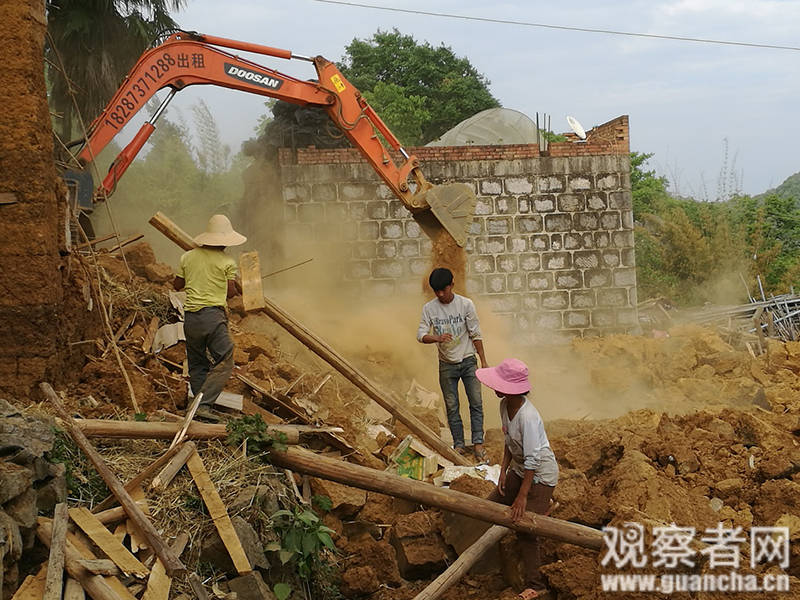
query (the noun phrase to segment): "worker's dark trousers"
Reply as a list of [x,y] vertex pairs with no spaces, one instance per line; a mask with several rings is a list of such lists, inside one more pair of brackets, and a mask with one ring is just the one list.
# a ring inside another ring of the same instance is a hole
[[228,331],[226,311],[223,307],[206,307],[197,311],[185,313],[184,328],[190,382],[193,394],[204,393],[200,405],[212,405],[224,388],[233,370],[233,342]]
[[[541,563],[538,536],[517,532],[517,537],[521,552],[524,568],[524,585],[535,590],[544,590],[546,586],[539,571]],[[548,511],[555,487],[537,483],[533,483],[528,494],[526,510],[540,514],[544,514]],[[487,499],[510,506],[516,498],[523,479],[509,468],[507,473],[505,485],[505,495],[501,496],[496,488]]]

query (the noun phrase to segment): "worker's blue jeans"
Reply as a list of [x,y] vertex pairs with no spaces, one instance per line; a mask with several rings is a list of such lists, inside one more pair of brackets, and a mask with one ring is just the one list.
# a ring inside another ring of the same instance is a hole
[[483,410],[481,394],[481,385],[475,374],[478,359],[473,355],[464,359],[459,363],[449,363],[439,360],[439,380],[444,399],[448,423],[453,439],[454,447],[464,447],[465,443],[463,425],[459,410],[459,396],[458,385],[460,379],[463,383],[469,405],[471,437],[472,444],[483,444],[484,439],[483,422]]
[[205,307],[198,311],[185,313],[184,328],[190,384],[194,395],[203,392],[202,405],[212,405],[223,390],[233,370],[233,353],[234,345],[228,331],[226,311],[223,307]]

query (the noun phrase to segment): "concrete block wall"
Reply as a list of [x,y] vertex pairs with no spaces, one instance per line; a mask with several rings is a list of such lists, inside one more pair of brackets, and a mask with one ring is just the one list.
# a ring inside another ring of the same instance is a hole
[[[478,146],[410,149],[421,159],[426,177],[435,183],[462,182],[474,187],[478,201],[467,245],[467,295],[482,297],[495,313],[507,319],[522,338],[541,330],[556,330],[572,336],[635,330],[637,302],[629,166],[627,117],[621,117],[589,132],[588,142],[569,141],[551,145],[549,155],[543,157],[537,146]],[[339,247],[338,276],[344,286],[378,295],[420,290],[421,282],[432,266],[429,260],[431,244],[403,206],[354,150],[305,150],[282,150],[280,167],[287,233],[319,240],[326,236]]]

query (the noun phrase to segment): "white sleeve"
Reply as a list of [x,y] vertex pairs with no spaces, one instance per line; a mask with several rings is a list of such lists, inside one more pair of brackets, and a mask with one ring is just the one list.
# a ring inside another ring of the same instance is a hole
[[482,335],[480,329],[480,325],[474,303],[471,299],[466,299],[467,304],[465,318],[465,323],[469,336],[471,340],[482,340]]
[[417,340],[422,344],[422,338],[426,335],[431,331],[432,322],[430,316],[427,312],[425,306],[423,306],[421,318],[418,328],[417,335]]
[[525,470],[537,471],[540,463],[540,454],[542,443],[539,434],[539,418],[527,418],[522,425],[522,435],[524,462],[523,466]]

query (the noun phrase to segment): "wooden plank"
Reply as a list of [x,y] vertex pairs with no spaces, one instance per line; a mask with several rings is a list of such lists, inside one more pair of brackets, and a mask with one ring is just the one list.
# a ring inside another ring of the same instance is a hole
[[191,573],[188,577],[188,581],[192,590],[196,596],[197,600],[209,600],[208,594],[203,585],[202,581],[199,576],[195,573]]
[[[127,517],[122,507],[115,507],[98,513],[93,513],[98,520],[104,525],[107,525],[118,522]],[[139,503],[143,505],[145,504]]]
[[134,574],[140,577],[148,575],[148,569],[115,537],[97,519],[89,510],[83,507],[69,509],[70,517],[98,547],[126,574]]
[[147,354],[151,351],[152,344],[159,326],[159,318],[153,316],[147,328],[142,345],[142,351]]
[[263,408],[248,398],[244,398],[242,405],[242,412],[247,415],[253,415],[257,414],[261,416],[262,420],[269,425],[282,424],[284,420]]
[[68,577],[66,582],[63,600],[85,600],[85,594],[83,589],[78,581],[71,577]]
[[91,573],[95,574],[104,575],[118,576],[122,573],[118,566],[110,559],[82,559],[78,562],[82,567]]
[[179,246],[184,250],[190,250],[197,247],[192,237],[165,215],[159,211],[149,219],[149,223],[168,238]]
[[110,254],[118,251],[122,249],[123,247],[128,245],[143,238],[145,236],[142,234],[135,234],[107,250]]
[[151,489],[157,492],[163,492],[175,476],[184,465],[191,455],[196,449],[196,445],[190,441],[182,444],[180,450],[173,458],[151,482]]
[[[130,538],[131,552],[135,554],[141,549],[145,549],[149,547],[142,531],[137,527],[135,523],[128,519],[126,523],[126,528]],[[130,491],[131,498],[140,505],[143,514],[149,516],[149,508],[142,486],[138,486]]]
[[12,600],[42,600],[44,596],[48,573],[48,566],[46,562],[35,575],[28,575],[11,599]]
[[40,388],[53,406],[60,417],[66,429],[76,444],[89,459],[98,473],[126,511],[129,517],[139,526],[157,555],[161,558],[167,568],[167,572],[172,576],[185,573],[186,568],[170,551],[152,524],[147,518],[115,475],[108,467],[102,458],[79,428],[61,403],[52,387],[47,382],[41,382]]
[[[94,600],[137,600],[128,591],[126,587],[116,577],[96,575],[92,575],[80,566],[79,561],[83,558],[92,559],[96,558],[88,548],[77,538],[68,532],[65,553],[65,564],[68,574],[79,582]],[[52,522],[48,519],[41,517],[37,520],[38,524],[36,532],[37,536],[44,544],[49,546],[52,534]]]
[[259,256],[257,251],[241,252],[239,260],[239,270],[241,281],[243,306],[245,311],[260,309],[264,307],[264,295],[263,290]]
[[[115,527],[113,534],[122,544],[124,541],[127,536],[127,521],[120,523]],[[119,508],[123,513],[123,518],[127,517],[127,516],[121,506]]]
[[187,465],[215,526],[228,552],[237,571],[240,575],[252,572],[252,568],[236,533],[226,509],[199,455],[195,451],[187,461]]
[[69,520],[68,509],[66,503],[58,503],[54,509],[54,514],[52,534],[48,564],[46,587],[42,599],[47,600],[60,600],[62,596],[64,567],[66,533]]
[[[142,471],[127,483],[123,487],[129,492],[144,482],[148,478],[154,474],[166,464],[177,452],[178,448],[169,449],[157,459],[151,463]],[[93,509],[92,513],[98,513],[112,507],[116,502],[116,497],[112,494],[100,503]]]
[[180,427],[175,434],[170,446],[170,448],[177,446],[185,437],[202,400],[203,392],[201,391],[195,396],[189,409],[186,413],[183,421]]
[[106,235],[99,238],[96,238],[87,242],[83,242],[75,246],[74,245],[74,250],[78,250],[104,242],[109,240],[115,237],[117,233],[111,233]]
[[225,408],[229,408],[234,410],[241,411],[243,406],[243,396],[232,392],[222,391],[214,402],[215,406],[221,406]]
[[[166,573],[163,563],[158,559],[151,572],[142,600],[168,600],[172,580]],[[188,535],[185,533],[181,533],[172,544],[171,548],[176,555],[180,556],[188,542]]]

